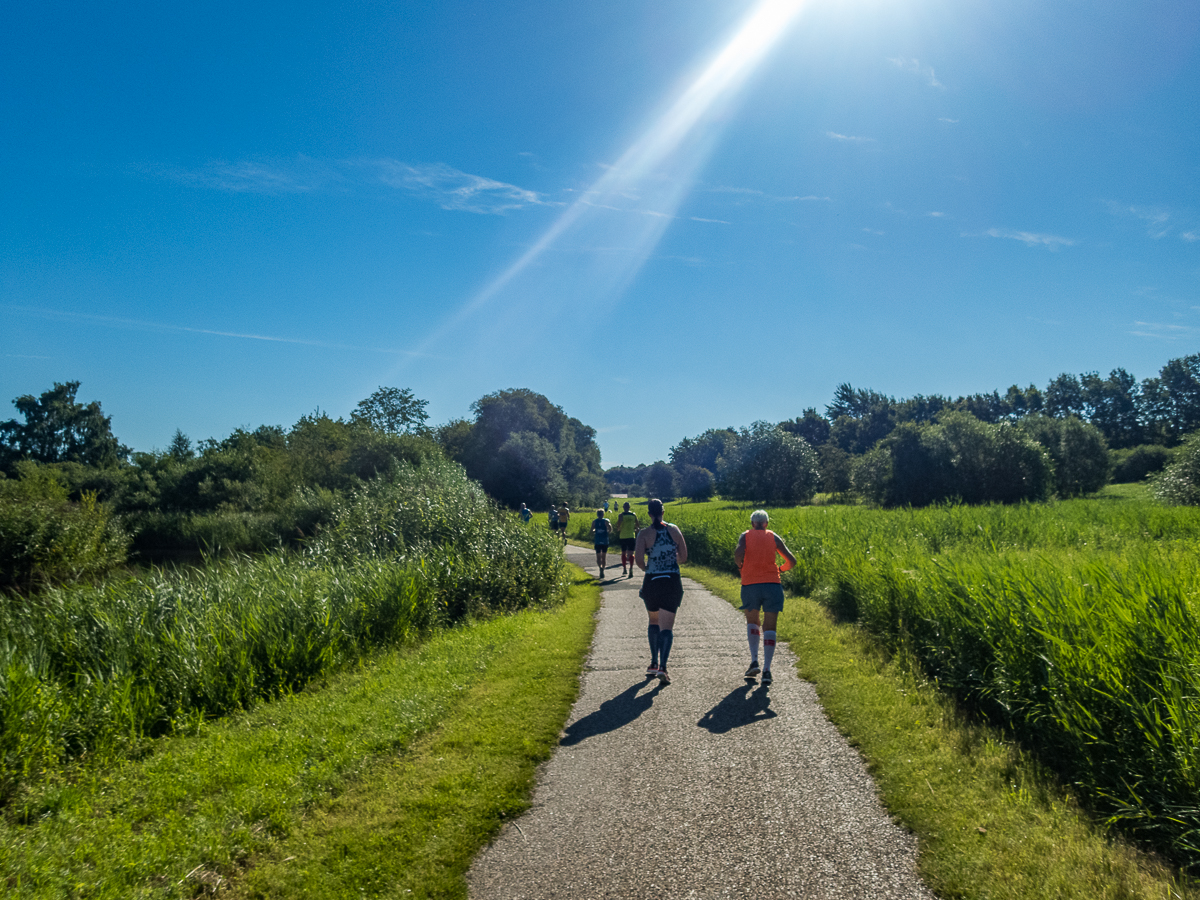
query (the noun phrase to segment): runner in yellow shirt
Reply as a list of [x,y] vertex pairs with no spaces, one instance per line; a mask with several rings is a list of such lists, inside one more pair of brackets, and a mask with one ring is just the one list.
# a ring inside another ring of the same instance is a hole
[[640,526],[638,518],[630,509],[630,504],[625,502],[623,512],[619,515],[616,525],[617,536],[621,544],[623,574],[632,578],[634,573],[634,556],[636,539]]

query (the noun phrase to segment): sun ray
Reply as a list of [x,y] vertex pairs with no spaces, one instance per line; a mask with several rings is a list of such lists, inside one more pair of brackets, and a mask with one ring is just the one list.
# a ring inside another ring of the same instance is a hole
[[[571,204],[532,245],[474,295],[420,344],[418,352],[428,351],[501,293],[569,234],[593,238],[579,244],[617,248],[621,258],[605,257],[602,278],[589,276],[580,281],[612,298],[621,294],[640,269],[668,227],[715,141],[715,135],[703,126],[716,105],[731,98],[794,21],[804,5],[804,0],[762,0],[739,25],[730,39],[613,165]],[[602,235],[611,240],[594,240]]]

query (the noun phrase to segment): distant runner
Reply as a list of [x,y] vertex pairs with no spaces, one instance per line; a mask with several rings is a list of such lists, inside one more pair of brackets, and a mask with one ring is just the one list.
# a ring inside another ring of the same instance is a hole
[[532,512],[528,509],[526,504],[522,502],[519,512],[520,517],[524,523],[528,523],[532,517]]
[[667,662],[673,641],[673,625],[683,594],[679,565],[687,560],[687,548],[682,534],[676,525],[662,522],[663,508],[662,500],[652,499],[647,505],[652,524],[637,535],[635,547],[636,565],[646,573],[639,595],[643,600],[649,616],[648,637],[651,653],[651,662],[646,673],[648,678],[657,676],[662,685],[670,684]]
[[567,529],[571,513],[568,507],[564,505],[558,509],[558,529],[561,535],[562,542],[565,547],[567,540]]
[[597,562],[599,569],[600,577],[603,578],[606,564],[606,559],[611,531],[611,524],[603,514],[606,510],[596,509],[596,519],[591,523]]
[[630,511],[630,502],[624,502],[624,510],[618,517],[616,525],[617,536],[621,545],[623,575],[627,574],[631,578],[634,573],[634,557],[636,538],[640,524],[639,520],[635,513]]
[[[780,575],[795,566],[796,559],[779,536],[766,528],[770,518],[765,510],[755,510],[751,517],[751,529],[741,535],[735,550],[735,561],[741,572],[741,608],[745,613],[751,661],[744,677],[749,681],[760,674],[758,658],[760,633],[763,640],[764,664],[761,670],[761,680],[764,685],[772,683],[771,666],[776,644],[776,626],[779,613],[783,610],[784,598]],[[777,566],[777,553],[786,560],[782,566]],[[763,614],[762,626],[765,630],[760,631],[759,610],[761,606]]]
[[559,516],[557,508],[552,505],[549,512],[549,527],[552,533],[553,534],[557,535]]

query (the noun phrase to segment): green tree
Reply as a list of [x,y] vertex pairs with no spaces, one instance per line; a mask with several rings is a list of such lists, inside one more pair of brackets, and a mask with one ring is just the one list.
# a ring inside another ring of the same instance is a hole
[[[471,405],[476,418],[468,431],[458,428],[453,436],[462,438],[459,460],[472,478],[476,478],[492,496],[505,505],[515,506],[530,500],[521,494],[522,486],[511,480],[512,461],[501,458],[500,451],[514,434],[528,433],[537,436],[555,448],[557,478],[547,482],[559,497],[574,506],[600,503],[609,493],[601,465],[599,448],[595,441],[595,430],[565,412],[542,395],[527,389],[509,389],[484,396]],[[527,438],[521,438],[520,447],[532,446]]]
[[1054,465],[1054,491],[1060,497],[1065,498],[1094,493],[1107,483],[1111,463],[1110,456],[1103,434],[1095,426],[1083,421],[1077,416],[1072,415],[1061,419],[1055,419],[1044,416],[1030,416],[1021,425],[1021,430],[1045,449]]
[[685,464],[678,472],[678,493],[695,501],[704,501],[709,499],[715,494],[715,474],[706,468],[689,464]]
[[0,464],[10,470],[15,462],[23,459],[46,463],[75,462],[90,466],[111,466],[126,460],[131,451],[117,440],[111,429],[111,418],[104,415],[99,402],[79,404],[75,397],[81,382],[58,383],[38,397],[23,395],[12,401],[25,422],[12,419],[0,423]]
[[806,408],[800,417],[780,423],[780,427],[786,431],[804,439],[813,448],[819,448],[829,440],[831,431],[831,424],[829,420],[817,412],[815,408]]
[[562,474],[558,452],[551,442],[534,432],[524,431],[512,434],[499,449],[492,470],[492,479],[502,487],[501,501],[514,506],[524,501],[531,509],[544,509],[563,500],[569,492],[568,485]]
[[684,466],[691,465],[700,467],[713,472],[717,471],[719,459],[727,455],[738,440],[737,431],[731,428],[711,429],[694,438],[685,438],[670,449],[669,457],[670,463],[677,471],[681,471]]
[[820,481],[819,463],[816,454],[806,441],[770,423],[756,422],[742,433],[734,452],[722,461],[716,486],[722,496],[730,499],[755,501],[773,505],[794,505],[810,501]]
[[677,489],[678,477],[675,469],[665,461],[659,460],[650,466],[643,479],[644,488],[649,496],[666,501],[673,500],[677,495]]
[[904,423],[855,465],[852,478],[857,493],[884,506],[922,506],[934,502],[956,499],[966,503],[1002,502],[1007,503],[1046,498],[1051,488],[1053,465],[1043,449],[1011,423],[985,423],[966,412],[944,412],[936,423]]
[[359,403],[351,416],[351,423],[365,424],[379,431],[392,434],[410,433],[422,430],[428,418],[426,410],[429,401],[416,398],[411,390],[406,388],[381,387]]

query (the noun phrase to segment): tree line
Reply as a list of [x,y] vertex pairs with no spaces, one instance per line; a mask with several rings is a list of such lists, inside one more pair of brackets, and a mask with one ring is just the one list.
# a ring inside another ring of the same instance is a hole
[[40,583],[91,578],[127,561],[163,562],[225,552],[251,552],[308,542],[328,523],[340,503],[383,474],[443,457],[458,463],[501,505],[593,504],[607,496],[595,431],[533,391],[517,389],[489,394],[472,404],[473,417],[430,428],[426,402],[405,388],[381,387],[343,419],[318,410],[289,427],[265,425],[195,442],[177,428],[166,449],[137,453],[120,442],[99,402],[78,400],[79,382],[71,381],[12,401],[21,416],[0,423],[0,588],[28,590]]
[[[756,422],[748,428],[717,428],[682,440],[670,449],[669,459],[647,465],[612,467],[604,473],[614,491],[702,499],[713,495],[783,504],[810,498],[818,489],[835,495],[856,495],[885,505],[922,504],[952,497],[970,502],[1028,500],[1093,492],[1109,480],[1136,481],[1165,468],[1186,436],[1200,428],[1200,354],[1169,360],[1156,377],[1139,381],[1123,369],[1115,369],[1105,378],[1094,372],[1060,374],[1042,390],[1033,385],[951,398],[934,394],[898,399],[877,391],[840,383],[823,414],[810,407],[793,419],[775,423]],[[791,459],[792,473],[785,478],[773,461],[770,473],[753,463],[769,445],[775,458]]]

